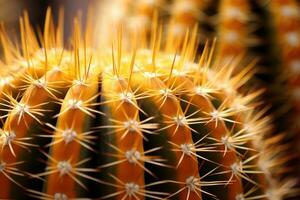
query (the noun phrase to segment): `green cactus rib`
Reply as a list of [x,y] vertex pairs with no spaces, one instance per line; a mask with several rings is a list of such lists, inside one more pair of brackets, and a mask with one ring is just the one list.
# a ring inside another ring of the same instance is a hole
[[[238,91],[252,75],[252,64],[238,73],[232,74],[237,63],[233,63],[227,68],[214,65],[212,52],[208,42],[198,62],[196,62],[196,31],[186,35],[185,40],[180,50],[180,55],[174,54],[169,43],[166,51],[160,51],[161,33],[157,32],[152,35],[151,49],[139,48],[133,44],[130,51],[122,49],[122,39],[119,33],[116,53],[114,47],[102,49],[91,49],[81,37],[79,25],[76,21],[71,48],[62,50],[59,27],[56,32],[47,12],[44,35],[41,40],[42,48],[28,45],[30,41],[36,41],[26,16],[22,26],[22,54],[7,42],[1,44],[17,53],[11,54],[7,49],[5,65],[8,69],[0,78],[2,80],[12,77],[1,89],[1,110],[6,114],[0,115],[3,122],[0,131],[0,173],[0,199],[118,199],[122,200],[133,199],[280,199],[293,192],[293,181],[288,181],[278,186],[278,180],[273,175],[273,170],[285,170],[281,155],[285,147],[275,146],[280,137],[265,140],[264,136],[269,133],[269,118],[264,116],[265,110],[257,110],[256,101],[261,91],[248,92],[244,94]],[[16,65],[21,66],[18,76],[12,76],[10,69],[14,70]],[[14,89],[12,83],[20,82]],[[2,34],[4,42],[9,40]],[[27,64],[17,65],[25,60]],[[136,41],[139,35],[132,38]]]

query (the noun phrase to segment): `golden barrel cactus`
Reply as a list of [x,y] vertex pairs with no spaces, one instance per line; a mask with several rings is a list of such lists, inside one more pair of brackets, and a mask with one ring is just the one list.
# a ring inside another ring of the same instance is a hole
[[[207,43],[200,56],[197,49],[198,42],[196,29],[186,33],[183,41],[179,44],[168,41],[173,38],[164,38],[160,23],[154,23],[150,37],[142,31],[123,36],[120,29],[112,45],[94,48],[90,40],[89,32],[81,33],[78,21],[74,22],[74,33],[69,44],[64,43],[61,24],[55,29],[48,10],[43,34],[36,36],[26,15],[21,20],[21,48],[14,44],[8,37],[5,30],[1,30],[1,41],[4,51],[0,83],[1,95],[0,103],[1,117],[0,142],[0,199],[121,199],[182,199],[186,200],[205,199],[281,199],[294,193],[294,180],[277,180],[277,175],[286,170],[282,156],[285,146],[276,145],[283,137],[268,137],[270,130],[270,118],[264,116],[266,110],[257,103],[261,90],[256,91],[241,89],[253,74],[253,64],[245,65],[238,73],[235,69],[239,64],[238,59],[225,67],[214,61],[213,51],[216,45]],[[127,45],[123,45],[124,39]]]

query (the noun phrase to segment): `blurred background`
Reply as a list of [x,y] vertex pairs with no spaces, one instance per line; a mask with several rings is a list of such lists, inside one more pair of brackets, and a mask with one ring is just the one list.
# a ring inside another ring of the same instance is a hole
[[19,23],[19,19],[22,15],[25,10],[28,11],[31,22],[33,25],[33,27],[43,27],[45,18],[46,11],[48,7],[52,7],[54,18],[56,20],[58,16],[58,12],[59,8],[65,8],[65,15],[64,19],[65,25],[65,37],[70,34],[72,23],[73,17],[80,12],[82,13],[82,18],[84,23],[86,16],[86,10],[88,9],[88,5],[93,5],[101,0],[57,0],[56,0],[0,0],[0,21],[4,23],[7,30],[11,33],[18,31]]

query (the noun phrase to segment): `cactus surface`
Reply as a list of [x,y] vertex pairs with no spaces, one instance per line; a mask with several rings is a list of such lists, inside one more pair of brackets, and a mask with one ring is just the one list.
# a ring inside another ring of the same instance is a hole
[[149,39],[143,30],[124,40],[132,42],[125,47],[121,30],[117,34],[117,38],[110,46],[94,49],[87,40],[89,32],[82,34],[77,20],[74,24],[74,34],[68,49],[64,47],[62,27],[55,28],[48,10],[43,35],[36,38],[27,16],[21,19],[21,48],[17,47],[7,36],[4,30],[1,30],[1,41],[4,51],[0,84],[1,93],[0,106],[1,113],[0,146],[0,199],[121,199],[179,199],[186,200],[209,199],[239,200],[250,199],[281,199],[292,194],[293,180],[277,181],[276,175],[285,169],[281,153],[285,150],[284,146],[275,145],[282,137],[264,138],[270,131],[270,118],[264,116],[266,110],[259,107],[257,102],[261,91],[239,91],[253,74],[253,64],[247,65],[237,73],[238,59],[225,67],[216,63],[213,54],[215,44],[207,44],[200,56],[197,47],[197,31],[188,31],[180,45],[171,43],[169,38],[164,38],[159,24],[155,23]]
[[299,122],[298,124],[299,116],[299,90],[300,61],[299,63],[300,55],[300,6],[297,2],[292,0],[286,1],[282,1],[276,0],[271,3],[269,8],[270,16],[273,17],[273,28],[275,32],[274,39],[278,41],[277,45],[281,51],[278,51],[279,55],[279,59],[281,63],[283,69],[282,70],[286,77],[286,85],[289,90],[288,92],[291,99],[291,103],[294,110],[293,116],[296,119],[290,122],[295,125],[291,127],[293,132],[299,132]]
[[[162,21],[171,25],[166,35],[171,46],[175,43],[181,46],[184,42],[187,30],[189,32],[197,31],[199,37],[197,39],[200,44],[198,48],[202,49],[203,38],[211,38],[216,37],[217,41],[215,59],[219,61],[223,67],[237,57],[243,58],[240,67],[245,67],[244,61],[254,60],[259,61],[255,68],[256,76],[247,84],[260,85],[266,89],[263,95],[267,103],[271,105],[271,113],[275,115],[273,125],[276,127],[272,133],[274,135],[281,132],[285,132],[285,137],[281,139],[281,144],[290,143],[290,154],[285,156],[290,159],[294,156],[298,159],[291,162],[290,166],[299,171],[299,115],[299,54],[299,31],[300,26],[299,22],[300,10],[299,1],[295,0],[264,0],[260,1],[238,0],[229,0],[203,1],[191,0],[185,1],[176,0],[168,2],[169,6],[165,4],[161,4],[169,14],[164,14]],[[202,25],[206,23],[210,23],[214,30]],[[194,30],[196,26],[199,30]]]

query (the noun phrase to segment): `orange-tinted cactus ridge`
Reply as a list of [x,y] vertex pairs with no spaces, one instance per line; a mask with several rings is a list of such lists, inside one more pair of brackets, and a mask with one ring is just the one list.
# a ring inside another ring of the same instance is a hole
[[[40,124],[44,123],[38,119],[43,116],[48,111],[43,108],[50,101],[55,99],[55,93],[62,87],[66,87],[68,83],[66,73],[67,69],[64,72],[50,67],[56,59],[53,52],[49,52],[50,59],[48,61],[48,67],[44,65],[45,59],[38,44],[38,41],[30,25],[28,16],[25,12],[25,17],[20,20],[22,51],[16,47],[7,35],[2,25],[0,34],[2,47],[4,52],[4,56],[3,69],[1,75],[0,99],[1,119],[3,125],[1,129],[1,139],[2,149],[0,157],[1,165],[7,166],[7,170],[4,169],[0,176],[0,181],[3,188],[0,193],[1,198],[10,198],[9,192],[12,183],[17,184],[10,176],[14,174],[25,176],[17,167],[23,162],[17,160],[23,150],[36,146],[30,143],[31,137],[27,136],[29,127],[36,126],[36,122]],[[46,27],[49,28],[49,21],[46,20]],[[46,35],[44,42],[48,43]],[[53,34],[49,29],[47,32]],[[57,47],[60,48],[60,46],[57,42]],[[29,59],[33,56],[34,60]],[[22,98],[18,99],[19,95]]]
[[[288,77],[288,83],[289,93],[292,98],[293,108],[295,111],[294,113],[299,120],[300,115],[300,109],[299,105],[300,101],[300,42],[300,6],[298,2],[294,0],[275,0],[270,2],[270,9],[271,13],[274,18],[274,24],[276,32],[275,34],[278,42],[278,46],[280,47],[281,51],[282,70]],[[300,131],[299,127],[296,131]],[[298,124],[297,119],[295,123]]]
[[[38,119],[45,114],[46,110],[43,109],[43,106],[49,102],[53,97],[53,90],[61,84],[61,86],[65,87],[65,83],[60,81],[65,79],[63,73],[63,72],[54,70],[48,72],[45,76],[37,80],[31,80],[30,86],[26,90],[26,92],[22,95],[22,99],[18,102],[15,98],[8,96],[7,97],[9,100],[7,107],[7,111],[9,112],[8,116],[1,131],[1,137],[5,144],[2,148],[2,150],[0,158],[2,162],[9,166],[13,166],[18,163],[17,158],[21,153],[19,151],[30,148],[33,144],[30,143],[30,137],[28,137],[27,132],[30,127],[35,125],[34,122],[43,123]],[[9,198],[10,196],[6,193],[12,182],[4,175],[6,174],[2,174],[0,179],[3,186],[6,187],[0,191],[5,193],[0,196],[3,198]],[[51,84],[53,84],[54,88],[51,88]],[[13,169],[10,173],[14,173]],[[16,171],[18,173],[22,173],[17,170]]]
[[202,14],[201,13],[207,4],[207,0],[201,1],[203,0],[174,0],[170,13],[171,17],[170,16],[171,24],[171,30],[175,36],[184,37],[186,30],[191,29],[197,24],[199,23]]
[[82,165],[86,162],[88,158],[79,158],[83,148],[92,149],[89,145],[89,142],[93,137],[89,135],[90,128],[89,119],[95,115],[98,111],[94,110],[91,108],[98,95],[98,78],[96,76],[75,85],[70,88],[66,96],[62,101],[61,110],[55,117],[58,117],[56,127],[54,127],[53,140],[49,145],[51,147],[50,151],[48,169],[37,176],[47,176],[46,194],[64,193],[71,198],[76,198],[76,185],[80,184],[81,187],[85,187],[82,183],[73,178],[74,176],[94,179],[86,174],[82,174],[82,172],[95,172],[98,170],[96,169],[83,168]]
[[[123,199],[126,188],[129,184],[140,187],[145,185],[144,177],[143,174],[151,172],[144,167],[144,162],[150,161],[153,159],[147,156],[143,146],[143,139],[144,137],[142,131],[143,122],[140,121],[139,116],[139,108],[136,101],[135,96],[129,84],[124,79],[118,78],[116,74],[108,74],[103,77],[103,97],[107,100],[109,109],[111,110],[111,119],[115,124],[112,126],[115,130],[115,135],[116,141],[112,147],[118,151],[114,156],[118,159],[114,162],[105,164],[101,168],[107,168],[112,166],[116,166],[116,172],[115,177],[125,184],[117,185],[116,187],[117,191],[116,195],[112,195],[111,197],[116,196],[116,199]],[[143,192],[138,194],[136,194],[137,198],[142,199],[144,198]],[[148,128],[155,128],[155,124],[151,127],[150,123]],[[102,128],[107,127],[104,124]],[[118,195],[120,191],[121,195]]]
[[[220,121],[218,122],[217,123],[218,119],[213,119],[215,120],[209,120],[205,123],[207,123],[207,129],[209,129],[211,133],[211,134],[217,141],[221,141],[224,136],[224,133],[227,133],[228,131],[227,127],[225,126],[224,121]],[[202,112],[206,113],[209,118],[209,113],[217,112],[212,104],[210,104],[212,103],[203,97],[193,93],[190,95],[192,95],[189,100],[191,104],[192,104],[199,109],[202,109]],[[228,185],[228,199],[230,199],[234,198],[239,194],[243,193],[243,187],[241,183],[241,177],[235,176],[231,177],[232,174],[228,173],[228,179],[231,179],[232,183],[232,184]],[[228,166],[231,166],[235,164],[238,159],[235,151],[228,151],[228,152],[225,150],[226,146],[224,146],[219,148],[220,151],[224,152],[223,156],[220,161],[221,164],[227,167],[224,167],[224,171],[228,170]],[[179,77],[177,81],[181,83],[188,85],[189,86],[185,86],[187,90],[189,88],[187,87],[193,86],[193,84],[191,80],[186,79],[183,77]],[[178,83],[174,85],[175,87],[180,87],[179,83]],[[179,144],[182,143],[182,140],[177,142],[179,142]],[[182,115],[178,114],[176,114],[180,116]]]
[[[0,132],[0,167],[1,199],[11,198],[24,199],[29,195],[39,199],[93,198],[127,200],[138,199],[173,199],[188,200],[208,198],[235,199],[279,199],[291,192],[292,183],[288,181],[281,190],[274,190],[273,185],[269,183],[272,170],[285,169],[280,156],[274,154],[273,147],[262,139],[268,132],[268,120],[262,117],[263,111],[256,111],[255,98],[259,92],[252,92],[246,95],[239,94],[238,90],[251,75],[250,67],[232,76],[234,65],[221,69],[214,66],[213,53],[206,47],[197,64],[196,57],[197,31],[187,34],[180,49],[176,43],[161,51],[162,36],[158,30],[152,33],[151,49],[140,49],[136,42],[132,45],[133,53],[122,47],[122,38],[120,33],[116,47],[101,46],[101,49],[91,50],[85,41],[80,38],[78,23],[75,23],[74,34],[71,49],[63,51],[59,43],[59,34],[54,29],[48,12],[46,19],[44,34],[40,42],[43,48],[30,51],[28,39],[24,38],[21,56],[13,59],[17,63],[21,60],[38,64],[25,66],[34,72],[41,68],[41,75],[27,74],[22,75],[25,83],[15,89],[21,88],[20,95],[14,96],[2,89],[1,105],[8,114],[0,116],[4,122]],[[36,179],[40,185],[29,184]],[[46,145],[38,141],[46,138]],[[33,32],[28,25],[28,33]],[[138,35],[131,41],[137,41]]]
[[[247,148],[251,149],[253,147],[239,147],[238,142],[246,143],[250,141],[245,138],[239,141],[237,137],[231,132],[225,124],[228,119],[224,118],[221,121],[217,114],[215,119],[206,121],[207,127],[213,137],[216,141],[220,141],[224,146],[220,146],[219,149],[220,151],[224,152],[221,162],[223,165],[225,171],[230,168],[228,176],[233,182],[228,188],[228,199],[233,199],[238,197],[242,198],[242,197],[246,198],[248,196],[243,194],[244,189],[241,183],[242,178],[245,178],[242,171],[238,172],[234,170],[233,166],[239,166],[241,159],[237,152],[238,151],[232,151],[232,149],[227,142],[237,142],[234,148],[237,150],[240,148]],[[193,83],[192,81],[183,76],[175,78],[175,87],[183,87],[183,90],[190,90],[191,86],[195,88],[195,91],[190,91],[189,98],[192,104],[196,107],[203,110],[203,111],[207,117],[215,113],[219,113],[220,116],[224,114],[228,116],[234,116],[239,119],[242,116],[235,116],[236,113],[233,108],[232,110],[221,106],[218,110],[212,104],[207,96],[198,95],[196,87],[197,88],[202,86],[197,86],[197,81]],[[263,180],[259,180],[259,184],[266,189],[265,181],[266,183],[265,177],[259,177]],[[254,93],[244,98],[246,99],[249,98],[249,102],[259,94]],[[232,94],[230,95],[225,95],[224,103],[228,103],[229,98]],[[234,101],[226,106],[236,108]],[[240,80],[243,79],[243,72],[236,77]],[[248,173],[251,174],[252,169],[248,168]],[[245,161],[242,165],[249,165]],[[241,127],[242,132],[245,127]],[[228,140],[224,138],[232,138]],[[239,122],[244,123],[245,121],[241,121]],[[257,155],[253,154],[254,158]],[[206,88],[201,88],[204,90]],[[222,90],[221,88],[218,89]],[[264,132],[267,133],[268,131]],[[255,173],[255,171],[252,172]]]
[[[281,51],[279,53],[281,61],[281,70],[285,75],[287,86],[286,84],[287,91],[291,101],[291,119],[287,121],[293,125],[289,127],[289,132],[298,139],[294,141],[295,150],[299,153],[299,144],[300,128],[299,124],[300,120],[300,5],[298,1],[292,0],[273,0],[269,4],[271,15],[274,19],[275,37],[277,44],[280,48]],[[300,174],[299,168],[300,164],[298,160],[296,167],[296,173]]]
[[177,0],[171,1],[172,6],[168,6],[165,0],[138,0],[134,1],[128,1],[129,3],[127,7],[127,25],[130,30],[136,31],[140,27],[144,28],[148,33],[155,17],[161,18],[166,21],[170,21],[170,30],[174,36],[181,39],[184,38],[186,32],[189,28],[190,30],[197,24],[198,24],[203,15],[202,11],[208,4],[209,0],[201,1],[203,0]]
[[218,32],[218,54],[219,58],[225,60],[225,62],[241,54],[245,54],[247,50],[249,38],[249,25],[251,14],[250,5],[250,1],[244,0],[222,0],[219,5],[218,24],[217,28]]
[[[168,138],[170,138],[169,142],[176,148],[181,148],[185,145],[188,152],[189,146],[194,147],[195,145],[192,139],[192,135],[190,127],[186,124],[184,116],[186,115],[180,106],[180,103],[176,97],[170,92],[168,87],[157,77],[148,78],[142,84],[142,89],[153,91],[158,93],[152,97],[152,101],[153,101],[156,107],[163,116],[163,121],[166,126],[164,129],[167,133]],[[188,180],[193,184],[195,188],[195,192],[191,192],[192,187],[187,187],[183,185],[178,192],[180,199],[190,198],[191,199],[201,199],[201,183],[200,185],[201,180],[199,176],[197,156],[192,154],[193,155],[186,156],[182,154],[182,151],[175,152],[176,174],[176,179],[173,181],[179,184],[186,184]],[[178,194],[174,192],[170,197],[176,196]],[[141,80],[137,80],[135,81],[141,82]]]
[[[169,8],[168,7],[164,0],[138,0],[134,1],[131,1],[128,10],[132,10],[134,14],[133,16],[133,20],[131,25],[136,26],[132,28],[143,26],[148,29],[151,27],[151,21],[155,12],[157,12],[161,15],[165,15],[171,18],[171,23],[174,30],[174,34],[176,33],[183,37],[187,29],[191,29],[194,25],[198,23],[201,16],[201,11],[207,4],[208,0],[203,1],[201,0],[177,0],[171,1],[172,3],[171,7]],[[165,13],[168,9],[170,9],[169,13]]]

